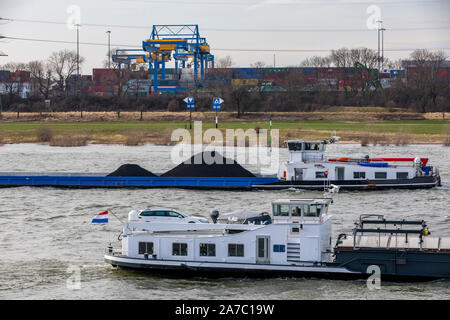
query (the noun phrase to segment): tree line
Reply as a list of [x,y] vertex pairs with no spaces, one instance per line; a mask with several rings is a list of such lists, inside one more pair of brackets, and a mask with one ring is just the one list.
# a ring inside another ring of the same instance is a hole
[[[330,90],[330,87],[322,83],[309,85],[300,73],[293,71],[284,75],[283,90],[277,92],[267,91],[262,87],[232,86],[219,83],[207,89],[192,89],[185,94],[195,96],[198,110],[210,110],[212,97],[221,96],[225,101],[224,110],[235,111],[240,118],[245,112],[304,111],[313,111],[325,109],[330,106],[380,106],[392,109],[397,108],[418,112],[450,112],[450,93],[448,77],[443,79],[441,73],[449,70],[445,65],[446,55],[441,51],[434,52],[422,48],[411,53],[407,61],[414,65],[414,75],[408,75],[408,82],[400,78],[392,82],[391,88],[372,88],[370,83],[362,79],[364,83],[362,88],[356,86],[349,88],[345,86],[342,90]],[[114,63],[112,67],[116,73],[118,90],[108,97],[84,96],[69,86],[71,77],[77,74],[77,57],[75,51],[63,50],[51,54],[47,60],[38,60],[27,63],[8,63],[0,67],[0,70],[26,70],[30,72],[34,90],[26,100],[19,97],[20,82],[14,86],[1,79],[5,88],[2,99],[3,110],[22,112],[30,111],[39,112],[45,111],[44,99],[52,99],[52,111],[116,111],[120,118],[120,111],[183,111],[185,106],[183,100],[186,96],[154,95],[143,97],[128,94],[126,85],[130,77]],[[386,67],[398,69],[402,67],[401,60],[391,61],[386,58],[382,62],[375,50],[364,48],[353,49],[341,48],[334,50],[327,56],[312,56],[300,62],[296,67],[327,67],[350,68],[358,61],[369,69],[375,69],[380,63]],[[232,58],[227,56],[217,60],[216,66],[225,72],[234,65]],[[257,61],[251,66],[255,68],[264,68],[264,62]],[[79,57],[80,67],[85,61],[85,57]]]

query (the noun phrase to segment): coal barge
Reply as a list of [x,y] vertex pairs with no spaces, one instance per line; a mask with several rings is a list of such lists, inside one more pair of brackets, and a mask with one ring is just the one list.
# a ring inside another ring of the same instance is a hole
[[[332,185],[349,190],[375,190],[396,188],[407,189],[432,188],[441,185],[439,170],[428,164],[428,158],[372,158],[368,156],[361,158],[330,158],[325,156],[325,149],[327,144],[336,142],[335,138],[321,141],[293,140],[287,141],[289,153],[289,160],[280,166],[278,175],[268,176],[258,176],[247,170],[233,160],[225,158],[220,155],[208,155],[208,159],[214,158],[217,163],[209,164],[205,163],[205,153],[194,155],[191,159],[160,175],[155,174],[136,165],[126,164],[110,174],[76,174],[0,173],[0,187],[34,186],[39,187],[98,188],[179,188],[202,189],[229,189],[252,190],[256,189],[275,190],[291,189],[326,190]],[[195,160],[201,159],[200,164]]]

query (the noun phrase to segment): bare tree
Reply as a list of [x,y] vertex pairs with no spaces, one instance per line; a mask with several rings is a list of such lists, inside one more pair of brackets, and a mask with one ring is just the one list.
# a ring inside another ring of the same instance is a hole
[[239,86],[235,87],[232,87],[230,93],[230,97],[231,103],[235,104],[238,114],[237,112],[237,117],[240,118],[242,114],[243,115],[245,111],[244,109],[246,101],[249,99],[250,95],[247,87],[245,86]]
[[404,59],[391,60],[387,58],[385,58],[385,63],[389,69],[402,69],[402,60]]
[[[66,83],[69,77],[74,74],[77,70],[77,55],[75,51],[63,50],[57,52],[53,52],[49,58],[48,62],[54,74],[58,87],[60,91],[66,91]],[[79,65],[81,66],[84,62],[86,58],[79,56]]]
[[218,68],[231,68],[234,64],[233,60],[232,59],[229,55],[222,58],[218,59],[216,64]]
[[335,66],[339,68],[343,68],[351,66],[350,50],[349,49],[344,47],[336,50],[332,50],[330,57],[331,61],[334,65]]
[[300,64],[301,67],[330,67],[332,62],[331,57],[329,56],[324,57],[318,56],[312,56],[314,57],[310,57],[303,60]]
[[27,66],[27,70],[30,71],[34,87],[44,98],[44,99],[48,99],[49,97],[53,81],[52,82],[53,76],[53,71],[51,67],[48,63],[41,61],[36,60],[28,63]]
[[261,61],[257,61],[253,63],[250,66],[253,68],[260,69],[264,68],[266,64],[264,63],[266,62]]
[[0,85],[1,83],[2,90],[6,95],[7,99],[5,104],[9,107],[13,102],[16,97],[20,97],[23,98],[23,88],[24,80],[20,75],[18,76],[14,73],[25,69],[25,64],[21,63],[9,62],[1,67],[0,70],[10,71],[10,76],[0,80]]
[[361,47],[363,48],[359,48],[351,49],[348,55],[349,57],[349,61],[350,66],[355,66],[353,65],[357,62],[361,63],[364,65],[369,69],[373,69],[377,66],[378,60],[378,55],[376,51],[372,49]]
[[410,65],[408,69],[408,84],[415,88],[416,92],[420,92],[421,96],[420,102],[418,101],[421,112],[426,112],[428,103],[431,102],[435,108],[437,105],[437,99],[441,90],[445,90],[445,85],[439,82],[439,73],[447,57],[444,52],[441,51],[433,52],[426,49],[417,49],[410,54]]

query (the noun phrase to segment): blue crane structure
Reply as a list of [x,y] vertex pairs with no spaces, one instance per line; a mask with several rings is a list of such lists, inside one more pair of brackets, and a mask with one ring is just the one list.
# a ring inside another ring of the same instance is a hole
[[[158,85],[160,81],[166,79],[166,62],[173,58],[175,61],[175,76],[180,77],[179,69],[193,66],[194,72],[194,87],[198,88],[203,86],[205,70],[210,67],[214,68],[214,57],[210,52],[210,47],[205,38],[200,36],[198,25],[154,25],[149,40],[143,41],[142,46],[144,51],[150,53],[150,63],[149,70],[153,70],[153,91],[182,91],[187,89],[182,87],[170,88],[163,88]],[[198,79],[198,69],[200,66],[200,82]],[[161,77],[158,79],[159,73],[159,67],[161,70]]]
[[[142,42],[142,49],[118,49],[112,56],[112,60],[117,63],[119,69],[124,67],[129,70],[132,64],[145,63],[149,63],[149,76],[153,75],[152,87],[154,92],[161,92],[165,91],[174,93],[187,90],[188,84],[180,85],[180,81],[181,69],[193,67],[194,71],[193,76],[193,84],[194,88],[199,88],[203,87],[206,68],[214,68],[214,56],[210,52],[210,47],[205,38],[200,36],[198,25],[153,25],[152,32],[149,39]],[[159,85],[166,80],[166,63],[174,58],[175,67],[174,72],[175,80],[171,81],[171,86]],[[197,76],[200,68],[200,80]]]
[[149,61],[149,55],[141,50],[142,49],[116,49],[115,54],[112,55],[112,61],[117,63],[118,65],[118,69],[122,69],[122,65],[125,65],[126,69],[130,69],[132,64],[144,63]]

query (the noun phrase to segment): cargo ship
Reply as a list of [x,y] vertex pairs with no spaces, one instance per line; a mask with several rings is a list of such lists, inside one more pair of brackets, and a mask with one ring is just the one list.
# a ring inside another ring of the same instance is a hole
[[350,279],[362,279],[372,275],[372,270],[378,270],[379,279],[388,279],[396,281],[450,278],[450,238],[431,237],[426,221],[390,220],[381,215],[361,215],[352,233],[339,235],[334,245],[332,239],[332,217],[328,212],[332,199],[323,198],[319,199],[281,199],[272,202],[272,211],[252,214],[246,210],[221,217],[217,210],[212,210],[210,223],[171,210],[168,214],[162,209],[155,210],[131,211],[123,229],[120,248],[109,245],[104,256],[105,262],[115,267],[139,269],[174,276],[238,276],[279,277],[283,276]]
[[[326,140],[288,140],[289,161],[280,165],[278,174],[270,175],[256,175],[244,168],[235,161],[218,155],[200,153],[191,157],[190,161],[184,162],[161,174],[155,174],[134,164],[125,164],[110,174],[56,173],[0,173],[0,187],[36,186],[40,187],[83,188],[174,188],[236,190],[250,190],[261,189],[274,190],[293,189],[328,190],[332,185],[340,189],[367,190],[375,190],[393,188],[406,188],[410,189],[425,188],[431,188],[442,185],[438,168],[429,165],[429,158],[413,157],[390,158],[384,157],[372,158],[368,156],[361,158],[339,157],[325,157],[326,146],[337,141],[337,137]],[[213,164],[206,163],[205,159],[221,159]]]

